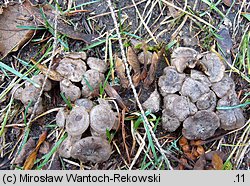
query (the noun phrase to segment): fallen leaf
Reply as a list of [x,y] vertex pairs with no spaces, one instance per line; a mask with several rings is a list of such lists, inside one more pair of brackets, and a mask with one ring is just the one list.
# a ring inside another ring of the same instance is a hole
[[21,47],[29,40],[30,40],[35,33],[35,30],[31,30],[18,28],[18,27],[25,26],[34,26],[35,24],[30,14],[31,8],[28,2],[25,2],[21,4],[16,4],[12,6],[8,6],[8,7],[4,9],[3,13],[0,16],[0,59],[5,57],[8,53],[16,51]]
[[183,146],[188,144],[188,140],[183,136],[182,136],[179,141],[179,142],[180,147],[184,147]]
[[[50,70],[48,74],[49,79],[56,81],[61,81],[63,80],[63,76],[59,75],[61,74],[56,71],[51,69]],[[37,68],[45,75],[47,74],[48,70],[49,69],[45,66],[38,63],[33,59],[30,59],[31,62],[35,65],[36,65]]]
[[32,152],[36,145],[35,146],[35,141],[34,139],[30,137],[27,142],[23,147],[19,154],[17,156],[14,162],[14,164],[21,165],[19,164],[23,164],[24,161],[28,156]]
[[196,162],[194,166],[193,170],[204,170],[205,169],[206,161],[205,156],[204,155],[200,157]]
[[108,84],[105,86],[105,91],[108,95],[110,97],[115,98],[115,102],[116,100],[118,105],[121,109],[125,109],[126,112],[128,112],[128,109],[124,103],[122,99],[115,89],[111,86]]
[[187,164],[187,159],[183,158],[180,158],[179,169],[180,170],[184,170],[185,168],[185,166],[183,165]]
[[192,140],[191,142],[190,140],[190,145],[193,146],[199,146],[203,144],[203,141],[201,140]]
[[227,157],[228,156],[224,153],[220,151],[209,151],[211,152],[205,153],[205,156],[206,160],[212,161],[212,159],[215,153],[220,156],[220,158],[224,161],[226,161]]
[[186,145],[184,145],[183,144],[182,149],[184,153],[190,152],[190,147],[187,143]]
[[25,162],[23,167],[25,167],[22,169],[27,170],[31,170],[34,165],[35,159],[36,161],[37,154],[41,145],[45,140],[47,137],[47,131],[43,132],[40,136],[37,144],[36,147],[28,157]]
[[115,70],[117,74],[118,78],[119,77],[121,84],[122,87],[124,88],[128,88],[129,84],[128,80],[125,73],[125,66],[121,59],[117,56],[115,58]]
[[216,153],[215,152],[212,158],[212,164],[214,169],[217,170],[222,170],[223,168],[223,161],[220,156]]
[[152,60],[149,71],[145,80],[144,81],[144,85],[147,87],[149,87],[153,82],[155,78],[155,74],[157,69],[158,61],[159,63],[159,58],[158,54],[154,52],[152,58]]
[[200,145],[201,146],[197,146],[197,149],[196,149],[199,155],[203,155],[205,152],[204,148]]
[[136,87],[139,84],[140,80],[140,76],[141,72],[140,67],[140,63],[136,54],[132,47],[128,47],[127,56],[127,60],[128,62],[131,66],[134,72],[134,74],[132,78],[133,79],[133,83],[135,84]]
[[[216,37],[216,38],[218,45],[219,54],[225,58],[229,64],[232,64],[231,54],[231,50],[233,46],[233,45],[230,33],[229,34],[229,29],[225,27],[226,28],[222,28],[218,33],[218,35],[221,37]],[[226,65],[228,69],[229,67],[225,62],[225,66]]]

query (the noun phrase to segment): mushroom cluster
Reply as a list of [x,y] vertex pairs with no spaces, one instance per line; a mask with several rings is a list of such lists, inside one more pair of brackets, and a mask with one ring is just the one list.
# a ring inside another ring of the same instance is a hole
[[[84,98],[75,100],[75,105],[72,110],[68,111],[64,108],[60,109],[56,116],[56,121],[59,127],[65,127],[68,134],[67,139],[63,142],[59,148],[59,152],[60,156],[67,158],[72,157],[78,159],[83,162],[89,162],[97,163],[105,161],[110,157],[112,148],[106,139],[106,130],[111,130],[115,128],[117,121],[116,113],[112,110],[111,105],[104,100],[99,99],[99,104],[95,105],[91,100]],[[88,128],[90,128],[91,136],[86,137],[82,138],[82,136]]]
[[[169,66],[164,69],[164,74],[159,79],[158,83],[160,92],[164,99],[162,118],[162,125],[164,129],[170,132],[174,131],[182,125],[182,134],[188,139],[200,139],[204,140],[214,135],[215,131],[219,128],[226,130],[232,130],[243,126],[245,121],[242,110],[239,108],[231,107],[239,104],[239,100],[236,95],[234,82],[225,72],[225,67],[223,63],[217,55],[213,53],[207,53],[203,55],[200,54],[192,48],[180,47],[173,51],[171,58],[171,66]],[[224,106],[228,109],[223,109]]]
[[[41,90],[45,78],[43,74],[39,74],[34,76],[33,76],[30,81],[26,81],[25,84],[24,89],[20,84],[16,84],[12,89],[11,94],[13,94],[14,99],[20,100],[23,103],[24,107],[28,107],[29,105],[28,112],[29,113],[31,113],[33,111],[34,105],[38,99],[39,94]],[[44,110],[43,100],[41,97],[38,103],[37,109],[35,110],[35,114],[41,114]],[[43,90],[46,92],[50,91],[52,87],[51,82],[49,79],[47,79]]]
[[[59,63],[55,70],[58,73],[64,78],[60,83],[60,89],[63,94],[72,101],[74,101],[78,99],[82,96],[86,98],[91,96],[91,95],[95,90],[99,89],[100,83],[104,81],[104,73],[107,69],[107,64],[102,60],[98,58],[90,57],[87,58],[86,54],[83,52],[78,53],[70,53],[63,58]],[[75,83],[81,82],[83,88],[78,87]],[[86,66],[85,60],[88,64]]]

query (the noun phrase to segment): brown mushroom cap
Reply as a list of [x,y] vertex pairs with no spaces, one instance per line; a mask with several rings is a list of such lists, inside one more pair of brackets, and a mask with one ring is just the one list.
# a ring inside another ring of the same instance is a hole
[[[234,108],[230,109],[222,110],[217,110],[217,112],[216,112],[219,118],[221,123],[220,128],[221,128],[225,130],[231,130],[236,129],[242,127],[245,123],[245,119],[243,115],[242,109],[238,108]],[[239,104],[239,101],[235,92],[231,92],[231,90],[226,96],[219,100],[217,106],[220,107],[229,107],[234,106]]]
[[13,97],[14,99],[21,100],[22,93],[23,89],[20,85],[21,84],[18,84],[14,85],[10,93],[11,95],[14,94]]
[[63,128],[65,126],[67,115],[68,115],[64,108],[59,108],[61,109],[57,112],[56,117],[56,124],[61,128]]
[[75,101],[75,105],[83,107],[89,112],[90,112],[90,111],[94,106],[93,102],[91,100],[84,98],[80,98],[82,99],[78,99]]
[[[151,64],[152,59],[153,55],[153,53],[149,51],[148,50],[146,55],[148,56],[146,56],[147,60],[147,64]],[[138,59],[141,64],[144,64],[144,56],[145,58],[144,52],[142,52],[138,54]]]
[[176,118],[180,121],[184,121],[189,115],[192,115],[196,113],[197,112],[197,108],[196,107],[187,97],[181,96],[174,94],[170,94],[164,97],[164,109],[167,114],[172,117]]
[[70,140],[70,136],[68,136],[61,144],[58,149],[58,152],[60,156],[66,158],[70,158],[71,156],[72,142]]
[[66,131],[72,136],[78,136],[85,132],[89,126],[89,115],[85,108],[83,107],[74,107],[70,112],[66,120]]
[[209,87],[212,85],[212,84],[208,78],[203,72],[197,70],[193,70],[192,68],[191,72],[190,77],[193,79],[201,82],[205,85]]
[[193,116],[191,116],[186,119],[183,123],[183,126],[182,133],[186,138],[191,140],[196,139],[200,139],[204,140],[214,135],[215,130],[218,128],[220,124],[218,116],[213,112],[209,111],[199,111]]
[[63,58],[59,63],[59,64],[56,69],[57,72],[65,78],[71,80],[73,82],[79,82],[81,81],[83,76],[86,71],[86,65],[84,61],[80,59]]
[[223,75],[225,76],[221,79],[222,80],[218,82],[213,84],[211,88],[212,88],[212,89],[219,98],[221,98],[225,96],[230,90],[235,90],[235,85],[233,80],[226,74]]
[[[103,80],[104,82],[104,75],[101,73],[95,70],[91,70],[93,69],[86,71],[85,75],[84,73],[84,78],[82,79],[81,84],[83,85],[82,88],[82,95],[86,97],[89,97],[93,91],[98,88],[99,89],[100,84]],[[91,90],[92,88],[93,90]]]
[[220,59],[215,53],[207,53],[202,59],[199,64],[200,64],[203,69],[205,74],[209,76],[209,80],[213,83],[218,82],[223,78],[225,70],[225,68],[224,64]]
[[107,140],[104,139],[100,137],[86,137],[73,144],[71,151],[71,156],[76,159],[78,159],[82,162],[87,162],[100,163],[105,161],[108,160],[112,152],[111,146],[110,145]]
[[90,113],[90,125],[92,129],[96,132],[100,134],[106,134],[106,129],[111,130],[113,127],[116,121],[116,117],[115,113],[111,110],[111,108],[106,105],[102,104],[101,105],[97,105],[93,107]]
[[66,98],[70,98],[71,101],[74,101],[81,97],[81,92],[80,88],[76,86],[70,81],[66,79],[65,79],[61,81],[60,84],[60,89],[63,94],[64,92],[64,94]]
[[69,158],[71,157],[71,153],[72,145],[81,139],[81,135],[77,136],[71,136],[69,135],[61,144],[59,147],[58,152],[61,157]]
[[27,86],[22,90],[21,95],[21,99],[20,99],[23,104],[26,105],[28,105],[32,100],[32,105],[33,103],[34,105],[37,100],[39,96],[40,89],[36,88],[35,86],[31,85],[32,86]]
[[179,47],[174,50],[171,57],[171,65],[176,67],[176,68],[179,73],[183,73],[183,72],[187,67],[192,68],[194,68],[197,62],[197,60],[198,52],[195,50],[191,48],[185,47]]
[[[45,76],[43,74],[39,74],[34,76],[30,79],[34,82],[37,83],[40,87],[41,89],[43,84],[43,83],[45,79]],[[51,81],[48,79],[47,79],[44,87],[44,91],[50,91],[52,87]],[[25,83],[25,87],[27,87],[34,86],[34,85],[27,81]]]
[[149,97],[142,105],[144,108],[144,109],[149,110],[153,113],[155,113],[159,111],[160,109],[160,95],[157,90],[157,89],[152,93],[151,93]]
[[104,60],[102,60],[98,58],[93,57],[89,57],[87,60],[87,63],[90,68],[99,72],[104,73],[105,73],[107,69],[107,65]]
[[183,84],[181,90],[181,95],[186,96],[188,96],[191,100],[192,102],[196,102],[202,95],[210,91],[209,87],[202,83],[202,82],[195,80],[191,78],[186,78],[186,79]]
[[164,70],[164,75],[159,78],[158,85],[159,85],[161,94],[164,96],[170,93],[174,93],[180,90],[183,82],[185,78],[185,74],[181,74],[177,72],[175,68],[170,66],[171,67],[166,67]]
[[169,132],[174,132],[180,125],[181,124],[179,120],[174,116],[170,116],[168,112],[167,110],[166,112],[165,108],[162,113],[162,125],[163,129],[164,129]]
[[217,100],[215,93],[213,91],[209,91],[211,92],[206,93],[199,98],[198,99],[196,103],[197,108],[200,110],[205,110],[214,111],[216,106]]

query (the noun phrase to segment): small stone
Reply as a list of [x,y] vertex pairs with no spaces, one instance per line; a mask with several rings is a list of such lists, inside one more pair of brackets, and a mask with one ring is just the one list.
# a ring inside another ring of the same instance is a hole
[[105,73],[107,69],[107,65],[104,60],[99,59],[99,58],[90,57],[87,59],[87,63],[90,68],[99,72],[104,73]]

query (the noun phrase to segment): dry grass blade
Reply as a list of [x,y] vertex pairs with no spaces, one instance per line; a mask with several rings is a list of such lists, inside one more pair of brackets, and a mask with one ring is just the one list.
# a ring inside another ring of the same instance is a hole
[[122,122],[121,120],[122,124],[122,134],[123,142],[127,156],[129,164],[130,164],[131,160],[130,155],[128,149],[128,147],[126,143],[126,136],[125,125],[124,121],[125,117],[125,109],[123,109],[122,112]]
[[118,76],[120,80],[120,83],[123,88],[128,88],[129,83],[127,78],[126,77],[125,71],[125,67],[121,59],[117,56],[115,58],[115,69]]

